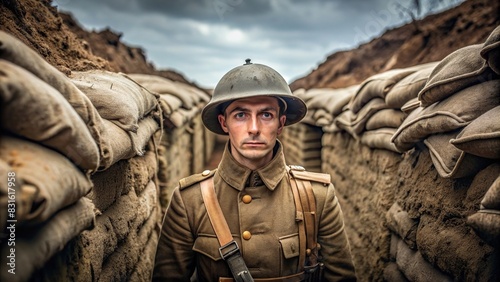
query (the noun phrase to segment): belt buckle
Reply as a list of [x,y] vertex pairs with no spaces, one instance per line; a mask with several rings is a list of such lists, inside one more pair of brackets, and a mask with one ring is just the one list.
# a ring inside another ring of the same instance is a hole
[[225,261],[226,259],[226,258],[238,252],[239,252],[239,247],[236,241],[233,240],[228,243],[224,245],[219,248],[219,252],[221,256]]

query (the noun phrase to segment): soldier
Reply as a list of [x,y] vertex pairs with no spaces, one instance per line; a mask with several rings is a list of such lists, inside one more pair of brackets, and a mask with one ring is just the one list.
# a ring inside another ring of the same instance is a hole
[[[217,169],[190,176],[181,180],[174,191],[164,219],[156,255],[153,281],[290,281],[356,281],[349,243],[344,228],[343,215],[328,174],[310,173],[299,167],[286,165],[282,145],[277,138],[285,126],[299,122],[306,114],[307,108],[304,102],[292,94],[288,85],[281,75],[267,65],[252,64],[248,58],[245,65],[236,67],[223,76],[215,88],[211,100],[202,111],[203,124],[211,131],[230,136]],[[312,188],[308,202],[302,202],[298,194],[307,195],[304,187]]]

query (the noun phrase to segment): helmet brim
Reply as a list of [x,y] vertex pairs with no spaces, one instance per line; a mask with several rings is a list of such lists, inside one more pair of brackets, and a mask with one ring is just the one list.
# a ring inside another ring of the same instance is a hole
[[[206,128],[213,132],[217,134],[224,135],[228,135],[223,130],[218,120],[218,115],[223,114],[222,110],[222,105],[227,102],[234,101],[238,99],[231,98],[226,99],[221,99],[214,103],[210,103],[205,106],[202,111],[202,120]],[[307,107],[304,101],[298,97],[294,96],[286,95],[287,96],[272,94],[267,95],[258,95],[260,96],[279,97],[283,99],[287,104],[287,109],[285,113],[286,119],[285,126],[291,125],[296,123],[303,119],[307,112]],[[249,97],[255,97],[254,95]]]

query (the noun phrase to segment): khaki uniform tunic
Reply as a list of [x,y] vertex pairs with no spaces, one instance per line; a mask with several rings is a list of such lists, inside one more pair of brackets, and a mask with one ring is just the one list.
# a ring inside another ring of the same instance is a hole
[[[174,190],[169,207],[166,213],[157,250],[153,281],[189,281],[196,268],[197,281],[218,281],[218,277],[231,277],[231,273],[225,261],[221,259],[219,252],[219,244],[205,209],[201,193],[199,182],[204,179],[213,175],[216,194],[233,237],[238,244],[248,268],[254,278],[272,278],[298,273],[299,243],[298,226],[295,221],[295,203],[287,176],[282,147],[278,140],[275,156],[269,164],[259,170],[253,171],[238,164],[230,154],[227,145],[218,169],[207,174],[197,174],[181,180],[178,187]],[[349,244],[344,228],[343,215],[334,192],[333,184],[312,182],[317,204],[317,212],[319,219],[318,239],[326,268],[326,281],[355,280],[355,273],[351,257]]]

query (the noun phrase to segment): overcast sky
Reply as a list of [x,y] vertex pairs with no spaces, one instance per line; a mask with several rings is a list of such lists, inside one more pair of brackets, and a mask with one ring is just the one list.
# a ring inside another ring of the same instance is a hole
[[[54,0],[53,5],[58,6],[59,10],[72,13],[75,18],[85,29],[99,31],[107,27],[116,32],[123,33],[122,40],[125,44],[143,48],[149,61],[153,63],[157,69],[172,69],[182,74],[189,80],[195,82],[202,87],[213,88],[224,74],[232,68],[242,64],[246,58],[251,58],[254,63],[267,64],[282,74],[289,83],[309,73],[329,55],[340,50],[351,49],[382,34],[384,30],[398,26],[410,20],[409,16],[404,17],[394,3],[398,2],[409,8],[413,0],[314,0],[132,0]],[[455,5],[459,0],[442,1],[446,6]],[[442,10],[443,6],[434,8],[433,12]],[[436,0],[421,0],[425,3]]]

